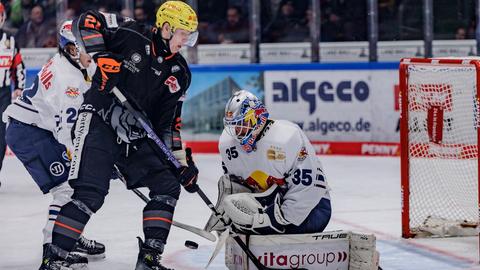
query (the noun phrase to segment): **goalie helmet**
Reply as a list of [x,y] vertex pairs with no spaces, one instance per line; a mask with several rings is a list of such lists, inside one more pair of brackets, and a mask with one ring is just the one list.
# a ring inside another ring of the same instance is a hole
[[[66,20],[61,26],[59,32],[59,47],[61,51],[70,56],[73,60],[78,60],[80,55],[80,50],[75,37],[72,32],[72,20]],[[71,44],[75,46],[76,47],[77,55],[72,55],[66,50],[66,46],[68,45]]]
[[255,150],[256,139],[257,137],[263,129],[268,119],[269,114],[263,103],[253,94],[245,90],[241,90],[236,92],[235,92],[226,104],[224,122],[225,130],[228,134],[236,139],[247,153]]

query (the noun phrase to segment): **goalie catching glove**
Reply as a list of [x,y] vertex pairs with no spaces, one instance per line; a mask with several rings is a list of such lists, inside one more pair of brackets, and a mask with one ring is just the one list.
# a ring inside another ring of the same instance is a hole
[[229,218],[236,228],[256,234],[269,234],[273,232],[280,233],[284,233],[285,227],[291,223],[285,219],[281,210],[281,195],[279,192],[279,187],[275,184],[265,192],[256,194],[248,193],[240,193],[227,196],[223,201],[224,215]]
[[186,148],[185,151],[186,160],[187,166],[183,166],[179,168],[177,172],[178,174],[178,178],[181,184],[185,189],[187,191],[191,193],[197,192],[198,188],[197,182],[198,178],[198,173],[199,173],[198,169],[193,161],[191,148]]

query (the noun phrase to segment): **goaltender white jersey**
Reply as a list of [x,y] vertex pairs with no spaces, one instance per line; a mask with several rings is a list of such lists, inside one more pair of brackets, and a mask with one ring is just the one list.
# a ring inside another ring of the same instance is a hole
[[77,117],[77,111],[83,102],[83,95],[89,88],[91,83],[87,82],[82,71],[70,63],[66,57],[58,53],[45,64],[37,75],[32,86],[23,91],[21,97],[17,98],[12,104],[8,106],[2,117],[3,121],[7,122],[9,117],[21,122],[51,131],[56,139],[61,143],[65,145],[68,149],[72,149],[72,145],[70,131]]
[[256,150],[249,153],[243,151],[239,142],[229,135],[224,130],[220,138],[219,147],[226,173],[239,177],[255,188],[260,192],[264,191],[276,183],[286,188],[281,208],[285,218],[294,225],[300,225],[323,198],[330,200],[329,190],[321,164],[312,145],[301,129],[293,123],[285,120],[273,120],[273,123],[269,123],[261,138],[257,141]]

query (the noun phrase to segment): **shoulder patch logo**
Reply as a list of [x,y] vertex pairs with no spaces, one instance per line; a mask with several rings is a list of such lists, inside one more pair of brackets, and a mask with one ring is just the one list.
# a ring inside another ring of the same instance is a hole
[[302,147],[298,154],[298,161],[302,161],[306,159],[308,155],[308,153],[305,147]]
[[180,67],[178,65],[174,65],[171,69],[171,73],[176,73],[174,72],[180,71]]
[[176,77],[175,76],[171,76],[166,79],[164,84],[168,86],[169,88],[169,90],[172,94],[178,92],[181,88]]
[[135,53],[133,54],[132,54],[131,58],[132,62],[137,63],[141,62],[142,59],[140,54],[139,53]]
[[80,90],[77,88],[71,87],[67,87],[67,90],[65,92],[66,95],[71,98],[77,98],[80,94]]

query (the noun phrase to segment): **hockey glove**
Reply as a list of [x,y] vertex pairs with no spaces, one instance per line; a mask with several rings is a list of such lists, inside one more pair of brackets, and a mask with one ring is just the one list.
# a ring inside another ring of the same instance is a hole
[[98,53],[92,57],[97,65],[96,71],[92,79],[92,88],[104,93],[109,93],[118,82],[120,78],[120,73],[123,57],[120,55],[107,52]]
[[199,172],[198,169],[193,161],[191,148],[187,148],[185,149],[186,157],[186,161],[188,166],[182,166],[182,167],[178,169],[178,178],[180,182],[187,192],[193,193],[197,191],[198,189],[197,181]]
[[[284,233],[285,227],[290,224],[283,216],[281,209],[281,194],[277,192],[277,185],[262,193],[251,194],[249,193],[239,193],[226,196],[223,202],[224,211],[225,211],[224,215],[228,216],[238,229],[247,232],[258,234]],[[267,201],[271,202],[266,206],[262,203]]]
[[179,149],[181,150],[176,150],[172,152],[175,157],[179,162],[182,166],[188,166],[187,162],[186,151],[183,149]]

